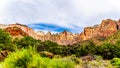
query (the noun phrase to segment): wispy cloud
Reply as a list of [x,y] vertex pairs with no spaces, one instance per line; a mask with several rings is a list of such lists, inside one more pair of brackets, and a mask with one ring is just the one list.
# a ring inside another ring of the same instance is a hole
[[[35,29],[36,30],[41,30],[46,32],[51,31],[52,33],[63,32],[65,30],[70,31],[68,32],[78,33],[82,31],[82,28],[77,26],[74,26],[71,28],[62,27],[57,25],[48,24],[40,23],[41,24],[37,23],[39,24],[28,24],[28,26]],[[80,29],[75,29],[78,27]],[[74,27],[74,28],[73,29],[73,27]]]
[[[120,17],[120,7],[119,9],[120,4],[120,0],[0,0],[0,23],[7,23],[5,24],[20,22],[18,23],[27,24],[34,24],[39,22],[40,23],[48,24],[62,27],[67,28],[73,32],[80,29],[80,27],[90,26],[91,25],[97,24],[101,22],[101,20],[109,18],[114,19],[119,19]],[[75,27],[76,26],[78,27]],[[52,31],[52,28],[51,29]]]

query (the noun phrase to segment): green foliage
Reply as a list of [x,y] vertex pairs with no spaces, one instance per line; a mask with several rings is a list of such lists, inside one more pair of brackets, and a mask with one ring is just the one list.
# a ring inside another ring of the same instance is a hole
[[119,52],[120,48],[120,47],[116,45],[108,43],[106,43],[100,46],[97,46],[96,50],[96,54],[99,55],[100,55],[105,59],[111,59],[115,57],[120,57],[120,50]]
[[45,42],[41,42],[36,46],[38,53],[40,51],[44,51],[51,52],[55,54],[62,55],[63,53],[62,48],[63,50],[63,46],[61,46],[54,42],[50,41],[43,41]]
[[112,65],[118,67],[116,68],[120,68],[120,58],[113,58],[111,61],[111,63]]
[[81,63],[80,62],[80,58],[79,58],[74,55],[73,55],[66,57],[66,58],[73,61],[77,64]]
[[[41,42],[40,40],[36,40],[31,37],[27,37],[29,36],[22,38],[23,39],[15,40],[14,43],[15,44],[19,47],[17,48],[23,48],[21,47],[28,48],[30,46],[35,47],[37,51],[38,52],[45,51],[53,53],[55,55],[59,55],[63,57],[64,56],[69,56],[74,54],[75,55],[78,57],[89,55],[100,55],[105,59],[111,59],[115,57],[120,57],[120,50],[119,52],[120,48],[120,44],[119,40],[116,44],[111,44],[108,42],[105,43],[99,46],[97,46],[91,41],[87,41],[87,44],[85,45],[79,44],[64,46],[59,45],[56,43],[51,41],[47,41]],[[3,46],[2,44],[1,46]]]
[[57,59],[59,58],[55,59],[57,58],[52,59],[46,58],[44,56],[44,58],[40,56],[40,55],[35,52],[37,51],[35,51],[31,48],[29,49],[22,49],[20,52],[19,50],[10,54],[5,60],[2,64],[3,67],[6,68],[74,68],[75,63],[71,60],[64,58],[66,59],[62,58]]
[[25,37],[17,41],[14,41],[15,44],[17,44],[18,48],[26,47],[25,48],[27,47],[36,45],[37,42],[38,41],[29,36],[25,36]]
[[15,50],[15,47],[17,50],[17,48],[19,49],[24,48],[28,48],[30,46],[34,47],[37,51],[38,52],[40,53],[41,51],[45,51],[53,53],[55,55],[60,55],[61,57],[65,56],[69,56],[74,54],[75,55],[78,57],[89,55],[100,55],[105,59],[111,59],[115,57],[120,57],[120,40],[118,40],[117,35],[119,35],[119,33],[113,34],[116,35],[111,37],[115,39],[116,38],[117,38],[117,42],[115,44],[111,44],[109,41],[104,43],[105,44],[99,45],[101,46],[97,46],[91,41],[84,41],[80,43],[72,45],[65,45],[67,46],[58,45],[57,43],[50,41],[46,41],[42,42],[39,40],[34,39],[34,38],[27,36],[26,36],[22,38],[15,38],[13,42],[13,40],[9,34],[10,33],[5,32],[5,31],[0,29],[0,50],[5,50],[3,49],[11,50]]
[[112,43],[113,44],[120,40],[120,30],[119,30],[111,36],[106,38],[106,40],[104,42]]
[[[9,50],[13,50],[14,48],[14,46],[12,44],[12,38],[9,33],[5,32],[4,30],[0,29],[0,50],[7,50],[5,49]],[[12,47],[12,48],[11,49],[11,47]]]

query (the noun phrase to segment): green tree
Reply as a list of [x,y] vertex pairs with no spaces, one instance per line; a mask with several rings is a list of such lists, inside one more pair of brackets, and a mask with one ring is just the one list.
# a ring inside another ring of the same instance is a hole
[[106,43],[100,46],[98,46],[98,48],[96,50],[96,54],[100,55],[105,59],[111,59],[115,57],[118,57],[118,50],[117,46],[109,43]]
[[10,50],[14,49],[10,46],[12,46],[12,38],[9,33],[4,31],[5,30],[0,29],[0,49],[2,50],[6,49]]
[[14,42],[17,44],[18,48],[20,48],[25,47],[25,48],[30,46],[34,47],[32,46],[36,45],[37,42],[38,41],[29,36],[25,36],[24,38],[20,39],[21,40]]

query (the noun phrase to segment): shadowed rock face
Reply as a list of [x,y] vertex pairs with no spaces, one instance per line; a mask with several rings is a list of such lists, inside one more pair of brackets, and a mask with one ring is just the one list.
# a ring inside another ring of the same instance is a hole
[[[14,30],[12,31],[11,32],[12,28],[11,29],[11,30],[8,29],[8,27],[17,27],[21,29],[20,32],[21,30],[25,33],[24,34],[32,37],[36,39],[43,40],[41,41],[49,40],[57,43],[61,45],[66,45],[71,44],[69,45],[77,43],[84,40],[88,40],[92,38],[98,37],[102,37],[104,38],[112,35],[120,29],[120,20],[118,21],[113,20],[109,19],[105,20],[104,19],[101,23],[101,24],[90,27],[85,27],[83,32],[79,34],[74,34],[67,31],[64,31],[60,33],[52,34],[50,33],[52,32],[48,32],[46,35],[44,32],[40,31],[35,32],[34,30],[24,25],[18,24],[19,23],[13,24],[8,25],[0,24],[0,28],[5,29],[7,29],[9,33],[10,31],[12,35],[14,35],[14,31],[13,33]],[[23,33],[18,33],[21,34]]]

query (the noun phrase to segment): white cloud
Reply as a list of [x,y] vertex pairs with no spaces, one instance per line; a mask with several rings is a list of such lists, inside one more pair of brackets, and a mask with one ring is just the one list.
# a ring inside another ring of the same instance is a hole
[[0,23],[15,23],[17,22],[25,24],[36,23],[40,23],[38,22],[44,23],[55,24],[60,26],[72,28],[77,29],[71,25],[75,25],[83,27],[84,26],[92,25],[100,23],[102,19],[106,19],[108,18],[115,19],[119,19],[120,17],[120,0],[0,0]]

